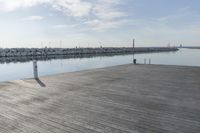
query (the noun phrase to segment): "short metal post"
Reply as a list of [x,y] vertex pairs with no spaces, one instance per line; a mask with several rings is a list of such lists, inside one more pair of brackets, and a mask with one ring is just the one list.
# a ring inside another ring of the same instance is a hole
[[134,58],[133,63],[136,64],[137,62],[136,58],[135,60]]
[[34,78],[37,79],[38,79],[38,72],[37,61],[35,59],[33,62],[33,66]]
[[136,64],[136,60],[134,56],[135,52],[135,39],[133,39],[133,51],[132,49],[133,55],[133,64]]
[[146,59],[144,59],[144,64],[146,64]]
[[149,64],[151,64],[151,59],[149,59]]

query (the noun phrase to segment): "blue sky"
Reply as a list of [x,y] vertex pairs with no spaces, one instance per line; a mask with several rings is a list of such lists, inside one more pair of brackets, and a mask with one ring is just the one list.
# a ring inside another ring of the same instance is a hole
[[200,7],[199,9],[200,1],[198,0],[0,0],[0,47],[42,47],[46,46],[51,47],[96,47],[101,45],[104,46],[131,46],[132,38],[136,38],[136,46],[166,46],[170,43],[172,46],[181,44],[199,46],[200,42]]

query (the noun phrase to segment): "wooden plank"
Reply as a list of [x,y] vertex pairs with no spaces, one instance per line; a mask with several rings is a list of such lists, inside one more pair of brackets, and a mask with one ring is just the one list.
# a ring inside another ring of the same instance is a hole
[[166,133],[170,132],[177,133],[196,133],[200,131],[200,67],[194,67],[168,66],[150,65],[125,65],[113,67],[90,70],[50,76],[40,78],[40,81],[46,85],[42,87],[33,79],[29,79],[0,83],[0,132],[5,133],[15,132],[54,133],[103,133],[107,132],[122,133]]

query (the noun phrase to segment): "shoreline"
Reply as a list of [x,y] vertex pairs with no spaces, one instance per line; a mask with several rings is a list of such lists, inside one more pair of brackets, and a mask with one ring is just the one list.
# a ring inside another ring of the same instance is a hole
[[[108,69],[115,67],[121,67],[129,65],[138,66],[149,66],[153,67],[153,66],[157,67],[161,67],[165,68],[163,67],[169,68],[167,67],[179,68],[196,69],[200,69],[200,66],[195,66],[179,65],[173,65],[157,64],[138,64],[128,63],[130,64],[125,64],[110,66],[101,67],[97,68],[93,68],[80,70],[74,71],[64,72],[52,74],[44,75],[39,76],[39,79],[42,78],[54,77],[64,75],[70,74],[74,74],[84,72],[99,70]],[[36,80],[33,78],[34,76],[31,77],[18,79],[17,79],[10,80],[0,81],[0,87],[2,83],[9,83],[21,81],[32,80]]]

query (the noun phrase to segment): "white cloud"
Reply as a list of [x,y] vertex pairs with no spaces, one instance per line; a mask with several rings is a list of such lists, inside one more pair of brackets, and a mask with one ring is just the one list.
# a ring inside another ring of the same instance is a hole
[[83,0],[53,0],[55,1],[51,3],[53,7],[54,8],[65,13],[67,15],[69,15],[77,17],[81,17],[89,15],[92,7],[92,4],[88,2],[84,2]]
[[58,24],[60,25],[56,25],[52,27],[58,29],[63,28],[73,28],[78,26],[78,24],[69,25],[65,24]]
[[[82,23],[86,24],[89,27],[93,29],[93,30],[102,31],[113,28],[118,28],[118,27],[123,25],[126,20],[123,18],[127,15],[125,13],[119,10],[116,6],[120,4],[125,1],[119,0],[96,0],[92,2],[88,2],[84,0],[0,0],[0,11],[14,11],[21,8],[28,8],[33,7],[39,5],[47,5],[58,11],[62,12],[67,16],[71,16],[75,18],[85,18],[83,17],[89,18],[84,22]],[[28,20],[39,20],[44,19],[40,16],[32,16],[28,18],[25,19]],[[56,26],[57,28],[62,27],[60,28],[66,27],[65,23],[64,25],[60,25]]]
[[0,0],[0,10],[3,11],[13,11],[20,8],[26,8],[36,6],[36,5],[46,3],[50,1],[51,0]]
[[97,3],[94,4],[93,10],[93,14],[96,18],[92,20],[87,21],[86,24],[87,24],[92,27],[93,30],[98,31],[104,31],[109,29],[118,28],[123,25],[127,23],[129,21],[123,18],[126,17],[126,14],[115,7],[123,2],[120,0],[98,0]]
[[29,16],[29,17],[22,19],[25,20],[31,20],[29,21],[41,20],[45,18],[42,16]]
[[118,0],[112,0],[108,1],[102,0],[98,0],[98,2],[94,5],[93,12],[95,16],[99,19],[110,20],[112,20],[126,16],[126,14],[115,7],[119,4],[120,4],[122,3]]
[[84,16],[88,15],[91,9],[91,3],[85,2],[82,0],[0,0],[0,10],[3,11],[12,11],[16,10],[20,8],[26,8],[31,7],[42,4],[47,4],[56,9],[57,10],[61,11],[68,15],[81,17]]

